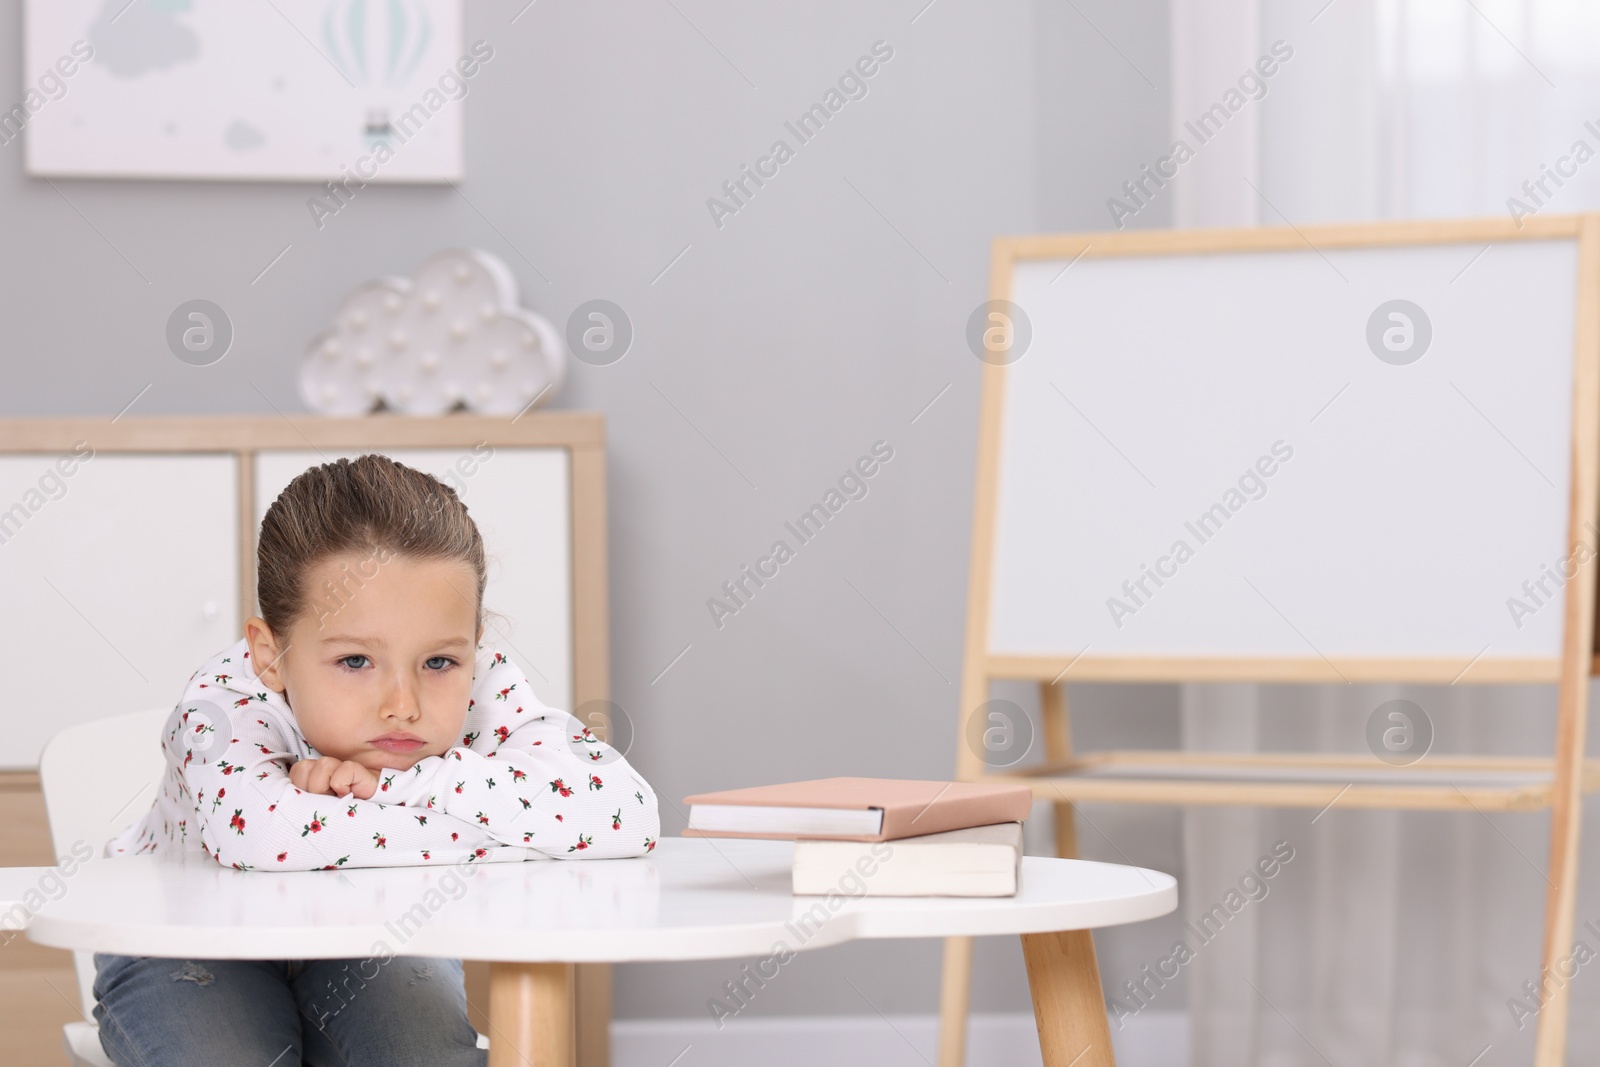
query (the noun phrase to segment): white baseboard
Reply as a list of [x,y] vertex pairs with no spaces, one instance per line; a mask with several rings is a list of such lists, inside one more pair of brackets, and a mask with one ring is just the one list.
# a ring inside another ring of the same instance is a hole
[[[630,1019],[612,1023],[613,1067],[781,1067],[814,1067],[818,1064],[871,1064],[875,1067],[923,1067],[936,1060],[938,1019],[936,1014],[889,1016],[866,1015],[773,1017],[728,1020],[720,1031],[712,1019]],[[1148,1011],[1128,1020],[1123,1030],[1111,1029],[1118,1067],[1186,1067],[1188,1060],[1188,1022],[1186,1013]],[[974,1014],[969,1023],[968,1067],[1040,1067],[1041,1061],[1032,1014]]]

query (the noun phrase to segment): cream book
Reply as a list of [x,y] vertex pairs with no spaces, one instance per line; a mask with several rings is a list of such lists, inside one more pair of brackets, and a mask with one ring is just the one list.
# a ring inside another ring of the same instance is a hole
[[1026,819],[1032,804],[1032,791],[1026,786],[977,783],[863,778],[832,778],[722,791],[685,797],[691,808],[685,836],[783,838],[816,838],[867,842],[890,840]]
[[901,897],[916,896],[994,897],[1015,895],[1019,885],[1023,839],[1021,822],[1009,822],[873,843],[843,841],[797,840],[792,863],[793,891],[796,895],[824,895]]

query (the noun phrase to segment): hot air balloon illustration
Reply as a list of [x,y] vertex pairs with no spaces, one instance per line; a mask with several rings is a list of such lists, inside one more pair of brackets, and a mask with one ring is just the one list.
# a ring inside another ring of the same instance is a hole
[[324,48],[327,54],[353,86],[371,88],[403,86],[407,84],[423,57],[432,36],[432,25],[427,0],[327,0],[321,24]]

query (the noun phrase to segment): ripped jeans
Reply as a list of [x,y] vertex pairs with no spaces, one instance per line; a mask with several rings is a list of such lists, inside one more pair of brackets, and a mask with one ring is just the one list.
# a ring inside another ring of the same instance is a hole
[[103,1050],[118,1067],[207,1067],[232,1064],[269,1067],[487,1067],[487,1051],[477,1047],[477,1033],[468,1019],[461,961],[419,957],[307,960],[200,960],[123,956],[95,952],[94,1013]]

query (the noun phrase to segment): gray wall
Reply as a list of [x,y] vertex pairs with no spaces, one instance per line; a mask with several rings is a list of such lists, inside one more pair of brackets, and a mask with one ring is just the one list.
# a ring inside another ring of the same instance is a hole
[[[964,344],[965,319],[984,297],[989,239],[998,233],[1107,226],[1104,199],[1167,144],[1167,18],[1164,2],[957,0],[759,5],[693,0],[614,7],[543,0],[510,22],[526,0],[469,4],[467,40],[486,38],[497,50],[467,98],[468,180],[455,189],[369,187],[319,231],[306,207],[309,185],[26,180],[18,142],[0,147],[0,319],[5,325],[0,415],[115,414],[148,386],[129,414],[304,412],[293,383],[298,354],[351,285],[375,275],[406,272],[443,245],[477,245],[501,255],[519,275],[528,305],[563,325],[574,306],[598,296],[620,303],[636,325],[634,349],[610,368],[577,364],[557,406],[605,412],[609,431],[614,696],[638,727],[632,757],[669,801],[698,790],[825,775],[944,777],[952,773],[976,435],[978,363]],[[843,978],[871,991],[884,1013],[935,1010],[938,944],[888,942],[801,955],[749,1013],[871,1012]],[[719,230],[704,203],[881,38],[895,50],[869,87]],[[880,439],[895,455],[827,528],[719,630],[705,604]],[[1082,742],[1174,745],[1177,721],[1170,689],[1082,687],[1071,692]],[[617,1012],[624,1017],[698,1015],[738,963],[622,967]],[[1084,853],[1176,871],[1179,854],[1175,813],[1087,808]],[[221,303],[236,325],[234,350],[212,367],[188,367],[166,350],[163,325],[176,304],[199,296]],[[1010,941],[981,942],[976,1004],[980,1010],[1028,1010],[1020,954]],[[1129,976],[1172,940],[1165,925],[1156,922],[1099,936],[1107,980]],[[21,97],[20,17],[0,19],[0,95]],[[1029,838],[1043,852],[1049,825],[1042,809]],[[666,831],[681,830],[682,815],[665,806]],[[1154,207],[1138,223],[1165,224]]]

